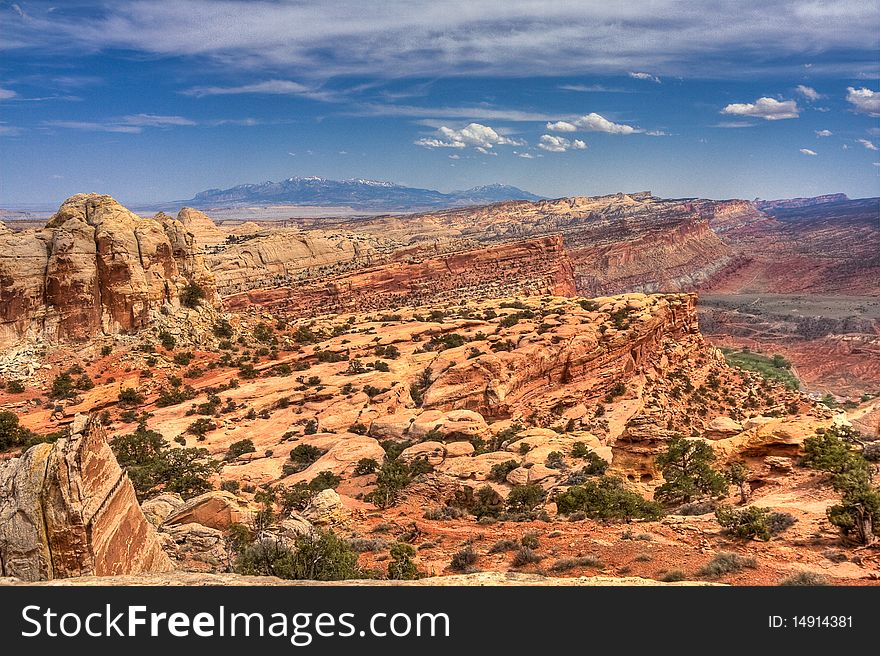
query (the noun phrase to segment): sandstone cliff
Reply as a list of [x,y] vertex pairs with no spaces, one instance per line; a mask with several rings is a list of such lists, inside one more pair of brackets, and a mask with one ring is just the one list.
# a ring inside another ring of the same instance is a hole
[[0,467],[0,570],[4,576],[11,576],[30,581],[93,575],[99,576],[171,571],[171,564],[161,547],[152,527],[146,520],[137,502],[132,484],[117,462],[97,421],[78,416],[72,426],[70,436],[51,444],[45,443],[34,446],[21,457],[5,461]]
[[417,262],[394,262],[333,277],[325,281],[304,282],[295,286],[257,290],[227,298],[224,305],[231,310],[241,310],[252,304],[272,307],[297,314],[311,315],[345,311],[392,308],[407,305],[420,305],[474,298],[538,294],[573,295],[575,290],[572,267],[559,237],[547,237],[435,257],[429,257]]
[[135,331],[149,325],[151,313],[165,307],[173,310],[179,307],[179,295],[189,280],[195,280],[205,288],[211,301],[213,292],[212,277],[194,246],[193,237],[179,221],[144,219],[130,212],[108,196],[81,194],[69,198],[41,230],[0,234],[0,348],[5,348],[24,338],[42,337],[50,341],[85,339],[99,334]]

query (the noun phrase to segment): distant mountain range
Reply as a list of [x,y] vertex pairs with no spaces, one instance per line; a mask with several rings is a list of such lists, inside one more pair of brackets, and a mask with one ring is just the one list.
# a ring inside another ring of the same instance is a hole
[[543,198],[510,185],[496,184],[475,187],[467,190],[445,193],[434,190],[408,187],[389,182],[362,179],[332,180],[319,177],[292,177],[281,181],[239,185],[226,189],[211,189],[197,193],[187,204],[201,208],[254,205],[280,205],[285,204],[323,206],[347,206],[357,209],[377,211],[406,211],[468,206],[511,200],[539,200]]

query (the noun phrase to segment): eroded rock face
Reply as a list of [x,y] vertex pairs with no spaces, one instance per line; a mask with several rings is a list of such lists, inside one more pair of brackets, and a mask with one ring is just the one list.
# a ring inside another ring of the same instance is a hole
[[9,460],[0,465],[0,567],[4,576],[12,576],[31,581],[91,575],[99,576],[170,571],[172,566],[138,504],[132,484],[115,459],[98,421],[80,415],[75,418],[70,435],[52,444],[39,444],[28,450],[22,457]]
[[191,279],[204,287],[210,301],[214,292],[212,277],[195,248],[192,236],[179,221],[144,219],[129,211],[110,197],[94,194],[79,194],[68,199],[41,230],[0,234],[0,348],[10,346],[22,338],[41,337],[50,341],[85,339],[99,334],[136,331],[149,325],[151,313],[165,306],[173,310],[179,307],[179,293]]

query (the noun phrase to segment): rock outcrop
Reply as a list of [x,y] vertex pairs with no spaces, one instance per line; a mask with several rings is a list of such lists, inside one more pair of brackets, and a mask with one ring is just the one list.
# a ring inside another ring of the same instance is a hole
[[171,571],[172,565],[162,549],[154,531],[139,507],[132,484],[115,459],[98,421],[81,415],[76,417],[69,435],[53,444],[45,443],[34,446],[23,455],[0,464],[0,569],[3,575],[32,581],[79,576],[101,576]]
[[395,262],[336,276],[326,280],[307,282],[293,286],[256,290],[224,299],[228,310],[241,310],[253,304],[296,313],[309,315],[369,309],[386,309],[408,305],[426,305],[465,299],[520,295],[574,295],[575,289],[572,266],[559,236],[550,236],[424,259],[414,262]]
[[42,337],[48,341],[85,339],[101,334],[135,331],[148,326],[152,314],[164,307],[173,310],[179,307],[180,294],[189,281],[195,281],[205,289],[209,301],[213,299],[212,277],[200,255],[195,251],[192,236],[179,221],[144,219],[127,210],[109,196],[80,194],[67,199],[43,229],[0,235],[0,348],[11,346],[23,338]]

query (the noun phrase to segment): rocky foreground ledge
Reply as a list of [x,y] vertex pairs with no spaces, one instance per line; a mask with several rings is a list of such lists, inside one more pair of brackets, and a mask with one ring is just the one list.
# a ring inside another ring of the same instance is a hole
[[482,572],[467,574],[422,578],[417,580],[401,581],[364,579],[337,581],[286,580],[268,576],[250,576],[222,573],[218,574],[175,571],[173,572],[112,576],[87,576],[36,582],[29,582],[7,577],[0,579],[0,586],[28,585],[71,586],[298,586],[517,586],[714,586],[719,584],[700,581],[683,581],[666,583],[642,577],[611,577],[605,576],[561,578],[514,572]]

